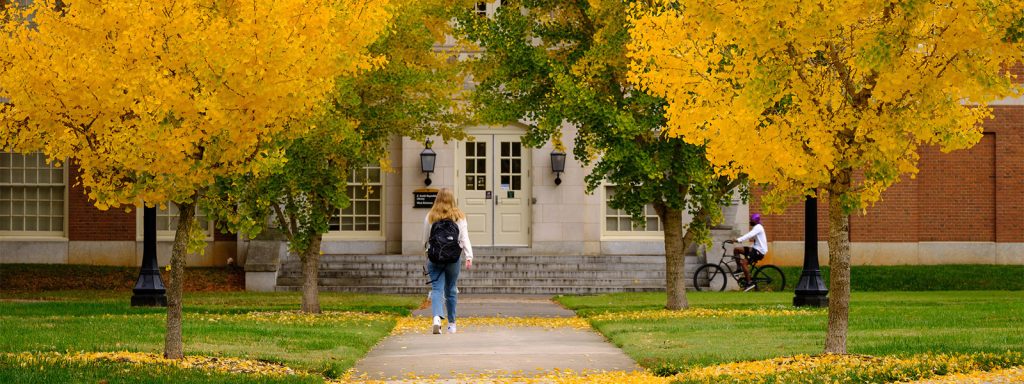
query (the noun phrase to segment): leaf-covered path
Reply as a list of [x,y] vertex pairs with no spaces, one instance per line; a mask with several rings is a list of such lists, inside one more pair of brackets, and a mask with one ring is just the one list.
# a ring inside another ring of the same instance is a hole
[[549,297],[529,296],[491,296],[468,295],[460,297],[458,305],[458,333],[431,334],[430,308],[415,311],[413,317],[401,320],[394,334],[381,342],[362,360],[357,363],[352,378],[399,380],[415,378],[464,378],[483,375],[527,377],[567,370],[581,372],[641,370],[634,361],[591,329],[584,320],[576,318],[573,312],[565,309],[552,302]]

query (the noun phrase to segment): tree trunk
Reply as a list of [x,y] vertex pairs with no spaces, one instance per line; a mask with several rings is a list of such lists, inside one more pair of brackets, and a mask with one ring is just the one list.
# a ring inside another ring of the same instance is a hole
[[182,296],[185,260],[187,252],[187,246],[194,221],[195,211],[195,203],[178,204],[179,214],[179,221],[175,234],[170,263],[171,269],[166,293],[168,306],[167,307],[165,346],[164,357],[170,359],[183,359],[182,326]]
[[666,308],[672,310],[687,309],[688,305],[685,289],[685,251],[693,238],[689,230],[685,239],[682,232],[682,211],[668,207],[662,207],[658,212],[664,212],[661,218],[664,226],[664,239],[666,263],[666,289],[667,297]]
[[845,354],[848,323],[850,291],[850,258],[849,215],[843,211],[840,200],[840,193],[849,189],[850,182],[848,176],[839,180],[837,185],[832,188],[829,195],[829,220],[830,224],[829,237],[830,290],[828,300],[828,325],[824,353]]
[[309,248],[305,250],[304,254],[300,255],[302,263],[304,281],[303,285],[302,304],[302,312],[306,313],[317,314],[321,313],[321,310],[318,295],[318,276],[320,256],[320,249],[322,236],[318,234],[311,240]]

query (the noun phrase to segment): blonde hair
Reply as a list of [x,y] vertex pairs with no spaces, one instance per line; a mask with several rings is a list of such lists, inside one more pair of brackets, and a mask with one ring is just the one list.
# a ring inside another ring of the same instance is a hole
[[428,215],[428,222],[433,223],[441,220],[448,219],[455,221],[465,219],[465,214],[456,206],[453,192],[447,188],[443,188],[438,192],[433,205]]

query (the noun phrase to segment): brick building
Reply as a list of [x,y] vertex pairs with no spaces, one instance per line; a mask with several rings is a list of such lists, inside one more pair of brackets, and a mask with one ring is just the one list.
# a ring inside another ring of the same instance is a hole
[[[1024,210],[1024,97],[1004,100],[993,105],[993,118],[984,123],[984,137],[971,149],[944,154],[936,147],[921,148],[919,173],[915,179],[905,178],[882,194],[882,201],[867,209],[867,215],[853,214],[850,225],[852,263],[873,265],[982,263],[987,264],[1024,264],[1024,221],[1019,217]],[[766,215],[764,222],[769,236],[771,260],[778,264],[797,265],[802,261],[804,204],[797,204],[776,215]],[[818,212],[818,230],[821,262],[827,263],[827,239],[828,231],[827,200],[821,200]],[[761,211],[756,192],[749,207],[752,212]],[[1024,76],[1024,66],[1015,69],[1019,76]]]
[[[983,140],[972,149],[944,154],[934,147],[921,150],[920,173],[916,178],[902,180],[883,194],[883,200],[850,220],[854,264],[931,264],[964,263],[1024,264],[1024,169],[1024,98],[1000,101],[994,108],[994,118],[986,122]],[[473,218],[472,239],[480,254],[541,255],[646,255],[663,253],[660,223],[651,211],[647,226],[635,229],[626,213],[606,207],[606,196],[615,189],[610,185],[589,196],[584,193],[585,168],[569,160],[560,186],[554,183],[549,160],[550,147],[529,150],[518,142],[524,127],[511,125],[503,127],[468,127],[477,141],[439,144],[433,186],[454,188],[461,204],[483,204],[466,208]],[[141,211],[117,209],[99,211],[90,204],[81,186],[75,185],[76,167],[51,168],[40,154],[0,153],[0,263],[60,263],[114,265],[139,265],[141,258]],[[322,248],[328,254],[417,254],[421,248],[422,219],[427,210],[413,207],[413,191],[424,187],[419,161],[422,144],[407,139],[395,140],[389,154],[399,173],[385,173],[373,166],[352,174],[349,190],[354,205],[338,213]],[[802,260],[803,204],[797,204],[781,214],[764,216],[770,244],[769,260],[775,264],[796,265]],[[212,223],[206,222],[209,244],[204,256],[190,256],[188,265],[199,266],[224,265],[230,257],[244,263],[248,242],[214,230]],[[158,213],[159,261],[167,263],[176,217],[174,205]],[[755,192],[748,207],[743,205],[729,209],[728,221],[740,224],[733,233],[742,232],[745,214],[762,210]],[[819,235],[822,263],[827,262],[827,201],[819,202]],[[571,141],[574,131],[567,127],[567,139]]]
[[[0,153],[0,263],[53,263],[138,266],[141,262],[142,232],[141,210],[112,209],[101,212],[89,202],[83,187],[74,182],[78,176],[78,168],[72,164],[63,168],[53,168],[41,154]],[[200,221],[208,230],[208,246],[203,257],[193,255],[188,258],[188,265],[199,266],[225,265],[227,259],[237,257],[236,236],[213,231],[209,221]],[[177,214],[173,205],[158,212],[158,253],[161,265],[168,263]]]
[[[985,123],[985,136],[975,148],[946,155],[931,147],[922,151],[918,178],[902,180],[885,193],[882,201],[850,221],[854,264],[1024,263],[1024,151],[1024,97],[996,102],[995,117]],[[635,228],[629,214],[606,206],[607,196],[615,191],[611,184],[590,195],[585,194],[585,168],[569,159],[559,185],[555,183],[550,161],[551,145],[531,150],[520,143],[526,127],[515,123],[509,125],[466,127],[473,140],[435,145],[437,165],[431,187],[451,187],[470,218],[471,239],[478,254],[525,256],[536,255],[655,255],[664,253],[661,223],[651,209],[641,226]],[[0,263],[53,263],[139,265],[141,258],[141,211],[97,211],[88,201],[81,187],[74,184],[78,174],[74,166],[53,169],[40,154],[0,153]],[[349,190],[353,205],[337,213],[321,247],[325,253],[339,255],[416,255],[422,252],[422,225],[427,209],[414,207],[414,191],[425,187],[419,157],[424,145],[408,139],[395,139],[388,154],[397,173],[385,173],[378,167],[368,167],[351,174]],[[770,245],[769,260],[779,264],[798,265],[802,257],[803,204],[765,218]],[[189,266],[224,265],[230,257],[244,264],[249,243],[233,235],[220,233],[206,220],[208,247],[204,256],[189,256]],[[158,256],[161,266],[167,262],[177,216],[173,204],[158,214]],[[761,211],[756,192],[749,206],[739,204],[726,210],[726,221],[735,236],[745,229],[746,213]],[[827,238],[827,209],[819,209],[819,240]],[[497,3],[478,3],[481,16],[492,16]],[[566,126],[563,142],[573,142],[576,130]],[[1024,65],[1013,70],[1024,78]]]

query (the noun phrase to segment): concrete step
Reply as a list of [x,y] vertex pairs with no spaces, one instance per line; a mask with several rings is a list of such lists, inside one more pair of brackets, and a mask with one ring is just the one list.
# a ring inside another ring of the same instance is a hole
[[[664,256],[658,255],[624,255],[564,256],[520,255],[507,255],[503,256],[475,256],[474,261],[481,264],[495,263],[499,264],[518,263],[570,263],[574,264],[589,263],[607,264],[612,263],[664,263]],[[328,254],[321,256],[320,262],[325,263],[337,262],[344,263],[384,263],[407,262],[425,262],[426,257],[421,255],[360,255]],[[298,258],[289,258],[284,261],[291,261],[298,262]],[[692,255],[688,257],[698,257]]]
[[[524,294],[577,294],[640,291],[659,291],[664,289],[665,261],[662,255],[542,256],[533,255],[477,256],[472,270],[463,270],[459,283],[460,291],[468,293]],[[419,255],[323,255],[320,261],[319,286],[326,291],[397,293],[423,293],[430,289],[425,283],[430,280],[422,274],[426,259]],[[300,290],[302,283],[301,264],[298,259],[292,258],[284,261],[278,273],[277,290]],[[695,256],[687,256],[685,275],[690,276],[703,261]]]
[[[459,286],[558,286],[579,284],[582,280],[571,278],[482,278],[459,275]],[[370,285],[375,286],[408,285],[423,285],[430,279],[425,276],[421,276],[417,278],[361,278],[357,279],[343,278],[320,278],[318,282],[323,286],[351,286]],[[664,279],[587,279],[583,285],[589,286],[606,287],[649,285],[658,286],[664,285]],[[299,277],[278,278],[278,286],[301,286],[303,279]]]
[[[424,276],[422,268],[415,268],[403,270],[393,269],[363,270],[351,269],[347,270],[327,269],[320,270],[318,277],[322,279],[329,278],[346,278],[350,279],[373,278],[415,278]],[[563,271],[541,270],[481,270],[474,268],[470,270],[461,270],[462,279],[471,276],[475,278],[551,278],[564,277],[568,274]],[[608,271],[575,271],[570,275],[576,279],[615,278],[663,279],[665,275],[665,270],[634,271],[610,270]],[[300,270],[287,270],[280,272],[278,276],[282,278],[303,277]],[[697,268],[686,268],[692,272]]]
[[[562,294],[592,294],[626,292],[649,292],[662,291],[664,287],[592,287],[570,286],[535,287],[507,286],[473,287],[468,286],[464,287],[460,285],[459,290],[460,294],[521,294],[525,295],[532,294],[539,295]],[[372,293],[401,294],[426,295],[430,290],[429,286],[423,285],[421,286],[363,286],[341,287],[337,286],[327,287],[321,287],[320,291],[329,292]],[[301,287],[290,286],[284,287],[278,286],[277,291],[300,291]]]
[[[563,264],[541,263],[517,264],[481,264],[474,262],[472,270],[479,271],[559,271],[567,273],[594,271],[661,271],[665,269],[664,264],[646,264],[642,265],[636,264],[632,265],[626,264],[621,265],[607,264]],[[415,263],[385,264],[365,264],[351,263],[347,264],[325,263],[320,264],[320,270],[343,271],[375,270],[388,271],[398,271],[421,270],[425,263],[419,262]],[[284,272],[294,272],[301,273],[301,267],[298,263],[292,264],[283,264],[279,271]],[[698,265],[695,263],[688,263],[688,265]]]

